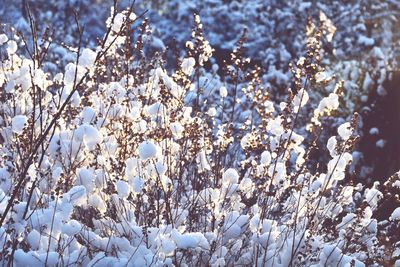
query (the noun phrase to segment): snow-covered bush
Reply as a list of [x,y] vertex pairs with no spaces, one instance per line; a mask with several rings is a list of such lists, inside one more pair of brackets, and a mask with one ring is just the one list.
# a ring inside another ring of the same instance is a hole
[[[324,149],[317,145],[325,122],[339,107],[343,85],[341,81],[317,103],[311,103],[313,88],[334,84],[321,65],[321,42],[323,31],[308,20],[306,54],[291,67],[293,84],[284,103],[274,103],[262,81],[261,68],[252,69],[245,55],[246,30],[231,55],[231,62],[207,71],[205,65],[213,55],[213,49],[205,37],[199,15],[195,15],[192,39],[185,42],[186,50],[183,57],[177,52],[173,69],[169,69],[162,54],[146,55],[143,50],[150,33],[148,21],[128,9],[118,13],[114,8],[106,22],[107,29],[98,46],[90,48],[64,48],[64,59],[71,58],[59,74],[44,70],[50,40],[48,36],[34,38],[33,50],[20,35],[5,33],[1,35],[0,105],[0,214],[0,261],[18,266],[248,266],[376,266],[394,262],[400,255],[398,208],[389,217],[380,221],[373,217],[383,198],[392,192],[398,197],[399,178],[396,174],[383,185],[376,184],[371,188],[345,181],[347,170],[353,159],[351,152],[357,140],[357,114],[348,122],[343,121]],[[318,149],[326,153],[327,161],[312,156]],[[78,23],[76,27],[82,40],[82,30]],[[30,57],[23,56],[24,45]],[[223,69],[224,76],[217,73],[217,68]]]

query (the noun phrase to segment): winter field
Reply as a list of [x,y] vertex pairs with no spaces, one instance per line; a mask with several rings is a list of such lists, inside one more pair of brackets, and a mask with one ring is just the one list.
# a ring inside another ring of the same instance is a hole
[[85,0],[0,0],[0,266],[53,266],[239,266],[274,267],[298,266],[329,267],[400,266],[400,0],[309,1],[249,0],[173,0],[169,1]]

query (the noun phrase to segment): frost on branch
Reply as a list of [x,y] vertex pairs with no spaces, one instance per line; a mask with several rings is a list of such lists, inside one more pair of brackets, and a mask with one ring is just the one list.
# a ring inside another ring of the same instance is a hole
[[[0,161],[0,246],[2,250],[0,261],[18,266],[231,266],[359,266],[384,264],[391,257],[399,257],[398,238],[394,237],[388,243],[384,237],[398,230],[399,208],[394,209],[386,219],[379,220],[374,216],[384,198],[399,188],[399,179],[391,177],[386,184],[376,184],[369,188],[348,181],[350,169],[356,158],[351,152],[357,140],[357,115],[352,119],[336,119],[340,122],[330,128],[325,126],[340,107],[344,83],[332,78],[320,62],[322,37],[331,43],[336,29],[332,22],[324,13],[319,14],[322,27],[309,23],[306,53],[291,69],[293,76],[271,67],[263,79],[261,67],[249,65],[250,60],[245,57],[246,30],[231,55],[231,61],[223,66],[206,67],[208,63],[217,64],[212,60],[213,49],[205,37],[199,15],[195,15],[192,39],[186,42],[186,52],[175,54],[176,68],[168,66],[162,56],[146,54],[145,47],[150,31],[147,21],[128,10],[120,12],[113,10],[106,24],[109,29],[98,46],[68,50],[64,67],[53,73],[42,66],[37,59],[23,56],[14,37],[0,34],[1,52],[8,56],[1,59],[0,82],[2,93],[0,128],[2,157]],[[266,83],[284,84],[292,79],[294,84],[287,94],[276,102]],[[323,97],[317,102],[313,94],[315,86],[326,86]],[[319,148],[324,157],[316,158],[315,153]],[[291,57],[282,51],[282,59]]]

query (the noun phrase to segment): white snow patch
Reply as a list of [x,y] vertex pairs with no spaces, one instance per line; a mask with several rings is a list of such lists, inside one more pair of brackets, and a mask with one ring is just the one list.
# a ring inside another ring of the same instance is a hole
[[124,198],[128,197],[130,192],[129,185],[128,183],[122,180],[118,180],[116,183],[117,191],[120,198]]
[[340,137],[344,140],[348,140],[352,134],[353,131],[349,122],[346,122],[339,126],[337,131]]
[[7,42],[8,40],[8,39],[7,35],[3,34],[0,34],[0,46]]
[[271,158],[271,153],[268,151],[264,151],[261,155],[261,164],[268,165],[270,164],[272,157]]
[[392,220],[400,220],[400,207],[396,208],[392,213],[390,217],[391,219]]
[[219,93],[222,98],[223,98],[227,97],[228,93],[228,92],[226,87],[222,87],[219,89]]
[[279,136],[283,134],[284,130],[282,126],[282,121],[283,121],[281,117],[276,117],[268,122],[267,126],[267,130],[271,132],[273,134],[277,136]]
[[135,178],[131,179],[131,183],[132,191],[136,193],[140,193],[143,187],[144,183],[144,181],[139,177],[133,177]]
[[384,148],[386,144],[387,141],[383,139],[379,139],[376,143],[376,146],[379,148]]
[[372,38],[370,38],[366,36],[361,35],[363,36],[359,36],[358,41],[359,44],[362,45],[367,46],[371,46],[375,44],[375,40]]
[[94,64],[97,54],[97,53],[88,48],[84,48],[86,49],[83,49],[82,53],[79,59],[79,65],[83,67],[90,67]]
[[192,57],[188,57],[190,58],[184,58],[181,65],[182,71],[187,75],[191,75],[192,73],[196,62],[194,58]]
[[223,183],[226,184],[233,184],[238,183],[239,178],[239,174],[238,173],[235,169],[231,168],[230,168],[226,170],[223,175]]
[[375,127],[374,127],[369,130],[369,134],[374,135],[378,135],[379,133],[379,129]]
[[89,150],[94,150],[95,146],[103,142],[103,135],[101,134],[99,130],[91,125],[85,124],[81,124],[75,131],[75,138],[79,141],[83,141],[88,146]]
[[27,240],[29,244],[33,251],[34,250],[38,250],[40,245],[40,240],[41,236],[39,232],[36,230],[34,229],[28,234],[27,239]]
[[16,41],[12,40],[10,40],[7,44],[7,51],[9,55],[11,55],[15,54],[15,53],[17,50],[18,46]]
[[175,242],[178,248],[183,249],[193,249],[199,247],[205,249],[209,249],[209,244],[207,240],[202,233],[198,232],[192,233],[188,233],[182,234],[177,231],[178,230],[172,230],[171,235],[172,238]]
[[142,160],[146,160],[156,156],[157,152],[157,147],[153,142],[149,141],[143,141],[139,146],[139,155]]
[[173,135],[177,138],[181,138],[182,136],[183,130],[184,132],[184,127],[179,122],[175,122],[170,124],[170,128],[172,132]]
[[12,120],[12,130],[14,133],[21,134],[23,132],[23,128],[24,128],[28,120],[26,116],[22,115],[16,115]]
[[89,205],[97,209],[101,212],[103,213],[106,212],[107,208],[106,204],[105,203],[101,197],[97,194],[92,194],[89,196],[88,203]]

